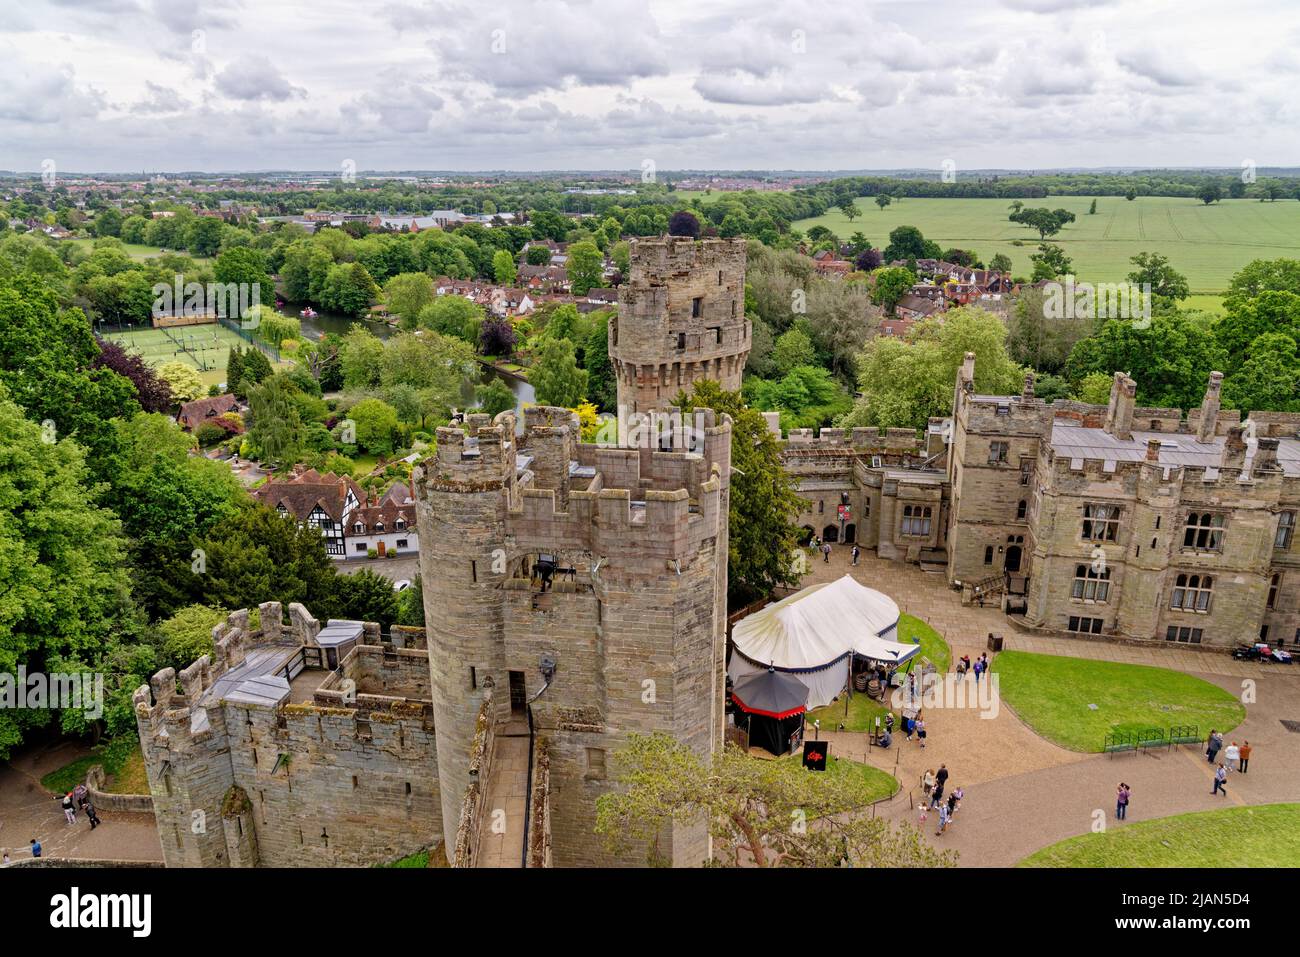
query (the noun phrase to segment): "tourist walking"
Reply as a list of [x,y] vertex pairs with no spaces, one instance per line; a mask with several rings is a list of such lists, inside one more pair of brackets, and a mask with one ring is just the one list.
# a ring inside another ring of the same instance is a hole
[[1226,797],[1226,784],[1227,770],[1221,762],[1218,766],[1214,776],[1214,787],[1212,791],[1212,795],[1221,793]]
[[101,822],[92,801],[88,799],[85,808],[86,813],[90,823],[92,831],[99,826]]
[[851,551],[851,562],[853,566],[857,566],[860,555],[860,550],[858,545],[855,543]]
[[921,748],[925,748],[927,733],[924,720],[918,715],[916,723],[916,730]]
[[923,790],[926,795],[930,795],[936,783],[936,778],[933,769],[927,769],[922,779]]
[[961,804],[964,797],[964,789],[960,787],[956,787],[952,793],[950,800],[950,815],[954,817]]
[[40,858],[42,855],[42,846],[37,839],[34,838],[30,841],[32,857],[35,858]]
[[1235,741],[1230,743],[1224,751],[1225,764],[1229,770],[1237,770],[1237,763],[1240,757],[1240,749]]
[[68,791],[64,796],[61,803],[67,824],[75,824],[76,820],[76,814],[74,805],[72,792]]
[[1126,783],[1122,782],[1118,785],[1117,792],[1116,814],[1117,820],[1125,820],[1127,809],[1131,795],[1131,790]]
[[832,550],[830,543],[824,543],[822,546],[822,551],[824,559],[824,563],[829,563]]
[[951,815],[948,804],[944,803],[939,806],[939,826],[935,833],[937,837],[941,835],[945,832],[950,821]]
[[1219,751],[1222,746],[1222,741],[1221,737],[1216,730],[1211,729],[1207,742],[1206,753],[1208,763],[1215,763]]
[[1252,747],[1247,739],[1243,743],[1240,749],[1240,773],[1245,774],[1247,769],[1252,749]]

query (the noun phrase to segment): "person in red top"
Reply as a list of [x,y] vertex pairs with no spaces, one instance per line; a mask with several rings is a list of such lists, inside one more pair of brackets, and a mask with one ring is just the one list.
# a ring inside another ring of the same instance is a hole
[[1252,748],[1248,740],[1243,742],[1239,750],[1239,756],[1240,762],[1239,773],[1246,774]]

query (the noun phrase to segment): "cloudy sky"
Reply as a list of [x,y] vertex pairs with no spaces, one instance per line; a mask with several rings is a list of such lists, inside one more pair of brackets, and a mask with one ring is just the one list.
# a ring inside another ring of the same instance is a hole
[[1293,0],[909,0],[902,2],[795,0],[311,0],[5,0],[0,22],[0,169],[35,171],[49,158],[63,171],[338,169],[349,159],[360,169],[640,169],[648,159],[660,168],[937,169],[948,159],[960,169],[1107,166],[1300,165],[1300,6]]

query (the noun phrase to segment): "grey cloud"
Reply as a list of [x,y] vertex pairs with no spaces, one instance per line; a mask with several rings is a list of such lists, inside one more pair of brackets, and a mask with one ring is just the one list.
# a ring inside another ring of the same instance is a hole
[[296,96],[305,95],[305,91],[289,83],[268,57],[254,54],[246,54],[238,57],[216,75],[215,83],[218,90],[231,98],[246,101],[284,101]]

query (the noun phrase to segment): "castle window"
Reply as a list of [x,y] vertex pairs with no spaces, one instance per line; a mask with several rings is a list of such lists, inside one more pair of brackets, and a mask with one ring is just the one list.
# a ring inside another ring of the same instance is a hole
[[723,286],[723,273],[720,269],[717,275],[717,282],[718,286]]
[[586,748],[588,769],[585,776],[586,780],[605,780],[606,774],[606,767],[605,752],[598,748]]
[[1105,603],[1108,597],[1110,570],[1098,571],[1090,565],[1078,564],[1076,568],[1071,595],[1072,599]]
[[1273,546],[1278,549],[1289,549],[1292,543],[1296,522],[1296,513],[1292,511],[1284,511],[1279,514],[1278,526]]
[[1226,517],[1221,513],[1194,513],[1189,513],[1185,529],[1183,549],[1222,551],[1223,532]]
[[1090,503],[1086,503],[1083,510],[1082,539],[1097,542],[1108,541],[1112,542],[1116,541],[1120,510],[1118,506]]
[[989,447],[988,464],[1005,464],[1007,460],[1009,451],[1009,443],[1004,441],[991,441]]
[[905,505],[901,529],[902,536],[929,537],[931,530],[931,519],[932,511],[929,506],[911,505]]
[[1022,486],[1029,486],[1033,467],[1033,461],[1029,459],[1021,459],[1020,468],[1019,484]]
[[1202,642],[1203,633],[1202,629],[1183,626],[1168,626],[1166,634],[1166,640],[1184,643],[1194,643],[1198,644]]
[[1101,634],[1103,626],[1104,619],[1100,618],[1070,616],[1068,620],[1068,630],[1073,633],[1086,634]]
[[985,547],[984,558],[984,565],[988,566],[993,564],[993,545],[989,545]]
[[1209,611],[1212,597],[1213,579],[1211,575],[1179,574],[1176,578],[1170,606],[1172,610],[1178,610],[1205,613]]
[[1281,573],[1275,573],[1271,578],[1266,604],[1266,609],[1273,610],[1276,608],[1276,601],[1280,587]]
[[694,297],[692,300],[692,318],[700,318],[702,315],[703,306],[702,297]]
[[818,514],[824,513],[824,500],[818,500]]
[[1026,518],[1027,508],[1027,504],[1026,500],[1019,500],[1017,507],[1017,519],[1022,521]]
[[683,350],[686,348],[686,333],[679,333],[677,337],[677,350]]

